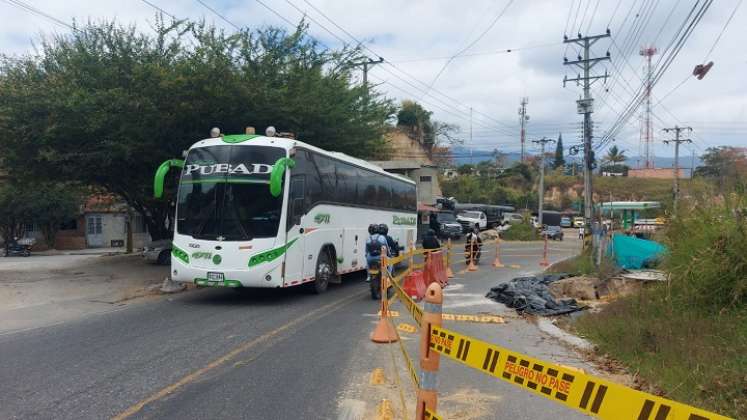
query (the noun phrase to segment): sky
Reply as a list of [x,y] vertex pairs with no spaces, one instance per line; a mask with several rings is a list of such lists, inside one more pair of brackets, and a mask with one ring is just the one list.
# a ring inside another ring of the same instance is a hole
[[[645,60],[639,54],[640,47],[654,45],[662,52],[672,43],[694,5],[709,0],[557,0],[553,1],[471,0],[467,2],[424,0],[118,0],[0,0],[0,53],[11,55],[32,53],[42,35],[70,31],[65,27],[13,4],[23,2],[63,22],[112,19],[124,24],[134,24],[145,31],[150,31],[159,8],[179,18],[204,19],[231,32],[234,26],[254,28],[269,25],[289,28],[306,15],[310,25],[309,34],[331,48],[362,42],[371,58],[383,57],[386,62],[372,67],[368,79],[379,90],[395,100],[414,99],[433,112],[434,119],[458,125],[465,147],[513,152],[520,150],[518,108],[522,97],[528,98],[527,151],[537,151],[530,141],[544,136],[555,138],[562,132],[565,147],[579,143],[582,115],[577,114],[576,102],[583,90],[573,82],[563,88],[563,76],[577,77],[576,67],[563,65],[563,56],[576,60],[577,48],[563,43],[564,33],[572,37],[604,34],[609,27],[611,35],[596,42],[590,55],[597,58],[610,52],[611,60],[598,63],[591,72],[596,75],[610,74],[605,84],[601,79],[593,85],[595,142],[600,142],[641,87]],[[702,153],[706,148],[720,145],[747,146],[747,58],[744,47],[747,43],[747,7],[739,0],[719,0],[710,7],[652,91],[653,150],[656,156],[673,156],[673,146],[662,143],[671,136],[660,129],[677,125],[692,127],[692,145],[684,145],[681,154]],[[640,155],[640,111],[636,111],[614,135],[614,143],[630,156]],[[715,63],[703,81],[691,76],[693,66],[710,61]],[[655,66],[663,54],[656,54],[652,59]],[[208,8],[227,18],[227,22]]]

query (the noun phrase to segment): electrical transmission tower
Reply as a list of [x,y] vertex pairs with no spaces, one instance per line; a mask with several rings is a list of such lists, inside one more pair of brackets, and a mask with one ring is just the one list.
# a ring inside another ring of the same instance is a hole
[[657,49],[654,46],[641,48],[639,54],[645,58],[646,62],[645,67],[645,78],[644,107],[641,118],[641,132],[640,141],[642,145],[645,161],[645,168],[655,168],[653,144],[653,128],[651,116],[651,101],[652,79],[652,56],[657,53]]
[[591,95],[591,86],[593,82],[602,79],[606,81],[608,75],[606,69],[604,75],[592,76],[591,71],[595,64],[605,60],[610,60],[610,54],[608,50],[606,56],[593,58],[589,56],[591,46],[599,40],[610,36],[609,28],[605,34],[584,37],[579,33],[577,38],[569,38],[564,35],[564,43],[572,43],[581,47],[583,55],[579,55],[576,60],[570,61],[564,56],[564,65],[575,65],[582,70],[584,74],[578,74],[576,78],[569,79],[565,76],[563,82],[564,87],[568,81],[574,81],[579,85],[583,85],[583,97],[577,101],[577,112],[584,115],[583,129],[584,175],[584,214],[586,230],[588,233],[591,227],[593,210],[592,195],[592,151],[593,123],[591,117],[593,110],[593,99]]
[[519,108],[518,112],[520,120],[520,130],[521,152],[521,162],[524,163],[526,156],[525,150],[526,134],[526,123],[529,119],[529,115],[526,114],[526,106],[528,103],[528,97],[522,97]]
[[544,138],[537,140],[533,140],[532,142],[540,145],[541,149],[540,158],[540,178],[538,192],[538,222],[541,228],[543,225],[543,215],[544,193],[544,184],[545,162],[545,145],[551,142],[555,143],[555,140],[546,138]]
[[676,215],[679,196],[679,147],[681,143],[691,143],[692,139],[684,139],[680,137],[681,132],[685,130],[692,132],[692,127],[682,127],[676,126],[672,128],[664,128],[663,131],[669,133],[670,131],[674,131],[675,135],[674,139],[662,141],[666,144],[674,143],[675,147],[675,152],[673,168],[673,215]]

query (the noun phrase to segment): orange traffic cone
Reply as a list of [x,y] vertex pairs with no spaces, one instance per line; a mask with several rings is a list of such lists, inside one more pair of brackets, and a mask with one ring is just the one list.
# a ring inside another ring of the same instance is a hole
[[496,253],[495,258],[492,265],[495,268],[501,268],[505,267],[503,263],[500,260],[499,254],[500,254],[500,237],[496,238]]
[[453,278],[454,274],[451,268],[451,238],[449,238],[447,243],[446,262],[446,270],[447,278]]
[[475,251],[476,245],[474,237],[473,237],[471,241],[470,247],[469,258],[469,263],[467,269],[467,271],[472,272],[474,272],[478,270],[474,262],[475,262]]
[[389,311],[389,302],[387,298],[388,282],[388,271],[386,261],[386,252],[382,248],[380,273],[381,279],[381,312],[380,319],[370,337],[373,342],[378,343],[392,343],[398,341],[398,335],[393,325],[388,319]]

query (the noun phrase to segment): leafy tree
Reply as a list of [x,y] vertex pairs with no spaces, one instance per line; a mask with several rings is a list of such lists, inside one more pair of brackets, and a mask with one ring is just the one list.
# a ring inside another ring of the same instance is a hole
[[443,144],[461,144],[464,142],[456,136],[460,126],[439,121],[431,120],[432,112],[427,110],[417,102],[410,100],[403,100],[397,114],[397,126],[406,130],[410,136],[418,141],[427,151],[431,157],[433,149]]
[[24,225],[33,223],[39,226],[49,247],[53,247],[56,235],[59,230],[61,224],[72,219],[79,213],[81,196],[76,188],[69,185],[57,183],[38,183],[32,186],[13,183],[6,183],[0,189],[0,233],[6,241],[24,234]]
[[2,59],[0,67],[0,165],[17,178],[69,181],[100,187],[118,195],[142,215],[154,240],[169,236],[165,222],[170,210],[167,200],[152,200],[152,176],[159,163],[177,157],[195,141],[207,137],[208,130],[215,125],[228,133],[243,133],[245,126],[254,125],[260,133],[270,124],[312,144],[364,158],[374,155],[381,145],[386,122],[396,111],[391,101],[353,82],[349,62],[362,57],[358,49],[326,50],[305,35],[306,24],[302,22],[291,33],[275,28],[245,30],[229,35],[203,23],[180,22],[166,23],[158,19],[154,35],[110,22],[90,23],[73,33],[42,40],[39,54]]
[[695,169],[694,176],[715,180],[722,192],[732,187],[737,183],[744,182],[744,178],[747,177],[747,157],[743,151],[734,147],[724,146],[708,148],[701,158],[704,163]]
[[457,173],[461,175],[466,175],[471,174],[475,171],[475,166],[471,164],[464,164],[457,167]]
[[557,141],[553,164],[553,168],[556,169],[564,167],[565,163],[563,146],[562,137],[560,133]]
[[604,161],[609,163],[616,164],[625,162],[627,158],[624,150],[620,150],[615,144],[608,149],[607,153],[604,158]]

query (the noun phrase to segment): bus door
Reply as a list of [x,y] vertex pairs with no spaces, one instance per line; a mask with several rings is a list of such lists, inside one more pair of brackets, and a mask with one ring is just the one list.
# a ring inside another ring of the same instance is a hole
[[309,264],[313,263],[312,261],[306,262],[305,253],[305,243],[304,226],[301,224],[305,214],[306,201],[305,203],[305,179],[304,175],[292,175],[290,181],[290,189],[288,197],[288,213],[286,245],[288,247],[285,253],[285,285],[294,285],[303,280],[304,264]]

